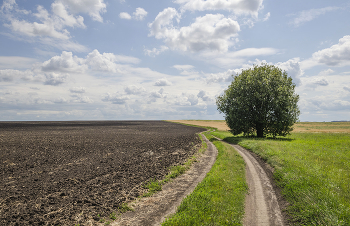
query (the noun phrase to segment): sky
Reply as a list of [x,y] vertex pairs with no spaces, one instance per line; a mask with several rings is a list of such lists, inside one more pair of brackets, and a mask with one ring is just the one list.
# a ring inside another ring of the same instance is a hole
[[262,63],[273,64],[286,71],[296,85],[296,92],[300,97],[299,106],[301,113],[299,121],[329,121],[350,120],[350,2],[342,0],[190,0],[150,0],[3,0],[0,5],[0,121],[93,120],[120,120],[225,119],[217,110],[215,99],[227,89],[233,78],[243,70]]

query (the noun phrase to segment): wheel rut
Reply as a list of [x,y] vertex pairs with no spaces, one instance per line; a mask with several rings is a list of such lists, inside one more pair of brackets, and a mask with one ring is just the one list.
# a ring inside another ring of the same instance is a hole
[[[244,220],[243,224],[247,226],[283,226],[285,225],[276,194],[271,182],[265,171],[258,161],[253,157],[249,151],[238,145],[227,143],[234,147],[237,151],[243,158],[246,163],[246,178],[248,185],[249,189],[249,193],[246,197],[245,204],[245,213]],[[217,140],[222,140],[216,137]]]

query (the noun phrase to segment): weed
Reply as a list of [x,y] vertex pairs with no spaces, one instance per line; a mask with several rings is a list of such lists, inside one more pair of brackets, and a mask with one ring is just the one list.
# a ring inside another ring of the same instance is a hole
[[109,217],[110,219],[115,220],[116,220],[117,217],[115,212],[112,212]]
[[128,211],[134,211],[134,209],[133,209],[130,207],[129,207],[127,203],[123,203],[121,207],[119,208],[120,212],[124,213]]

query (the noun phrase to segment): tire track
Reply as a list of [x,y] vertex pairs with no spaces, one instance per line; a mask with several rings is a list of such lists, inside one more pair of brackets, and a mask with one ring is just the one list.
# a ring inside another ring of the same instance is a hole
[[[251,155],[249,151],[238,145],[227,143],[234,147],[237,151],[243,158],[246,163],[246,178],[248,185],[249,189],[249,193],[246,197],[245,206],[245,213],[244,220],[243,224],[247,226],[284,226],[283,218],[281,212],[280,207],[276,195],[272,185],[266,173],[255,158]],[[214,137],[221,141],[223,140],[219,139],[220,138]]]

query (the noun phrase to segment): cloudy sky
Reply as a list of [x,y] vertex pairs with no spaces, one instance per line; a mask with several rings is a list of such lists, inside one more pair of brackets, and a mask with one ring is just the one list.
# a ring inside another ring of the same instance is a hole
[[215,100],[232,81],[232,76],[244,69],[263,62],[274,64],[287,71],[297,85],[296,91],[300,96],[301,121],[317,121],[350,120],[350,2],[342,0],[191,0],[153,1],[137,0],[3,0],[0,6],[0,120],[79,120],[174,119],[223,119],[216,109]]

